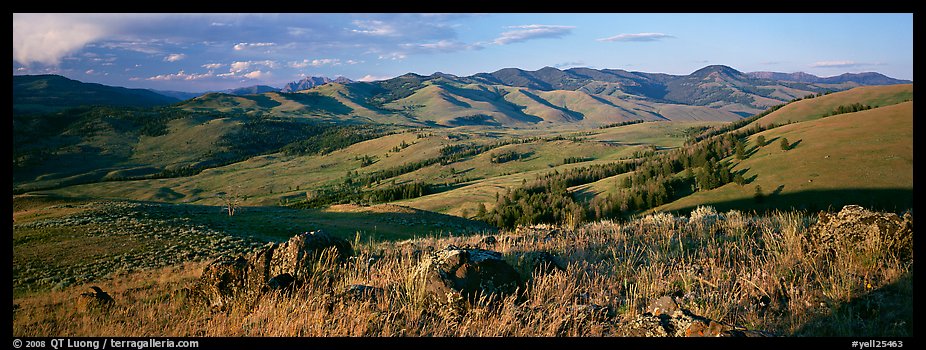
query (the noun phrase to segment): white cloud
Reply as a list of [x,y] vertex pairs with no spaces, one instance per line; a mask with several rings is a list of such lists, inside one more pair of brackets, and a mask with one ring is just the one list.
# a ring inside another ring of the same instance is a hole
[[[315,59],[311,60],[305,59],[301,61],[293,61],[288,63],[288,67],[300,69],[305,68],[309,66],[315,67],[328,66],[335,66],[343,64],[340,59],[330,58],[323,58],[321,59]],[[349,59],[348,64],[353,64],[358,63],[355,61]]]
[[378,56],[378,59],[385,60],[385,59],[394,60],[402,60],[406,58],[406,54],[399,52],[392,52],[392,53],[381,55]]
[[370,82],[375,81],[386,80],[392,78],[389,76],[378,76],[370,75],[368,74],[358,79],[357,81],[364,82]]
[[585,63],[581,61],[575,61],[573,62],[564,62],[558,63],[553,65],[553,67],[558,68],[575,67],[580,66],[585,66]]
[[451,52],[475,49],[482,49],[482,46],[478,44],[466,44],[461,42],[448,40],[440,40],[440,41],[428,43],[416,43],[414,44],[410,43],[402,44],[399,46],[410,51],[425,52]]
[[360,29],[353,29],[352,32],[360,34],[378,36],[394,36],[399,34],[395,27],[391,24],[377,20],[356,20],[352,22],[355,26],[362,28]]
[[41,14],[29,14],[13,13],[13,59],[21,64],[42,63],[48,65],[58,65],[63,57],[82,48],[87,44],[105,37],[108,33],[105,27],[81,15]]
[[181,54],[183,53],[179,54],[171,54],[165,57],[164,60],[165,61],[170,62],[174,62],[179,61],[185,58],[185,54]]
[[868,66],[873,64],[867,63],[857,62],[849,60],[842,60],[838,61],[820,61],[812,63],[809,67],[820,68],[851,68],[855,67]]
[[548,25],[530,24],[532,25],[508,26],[512,30],[501,33],[499,37],[494,40],[494,43],[502,45],[520,42],[540,38],[558,38],[570,34],[574,26],[552,25]]
[[249,70],[253,66],[264,66],[270,68],[276,68],[278,64],[274,61],[268,60],[263,60],[261,61],[237,61],[230,64],[230,72],[235,73],[240,73],[244,71]]
[[624,33],[609,37],[597,39],[597,41],[605,41],[614,42],[616,41],[625,42],[629,41],[642,42],[656,41],[668,38],[674,38],[674,36],[662,33],[632,33],[630,34]]
[[202,65],[203,68],[206,68],[211,70],[213,69],[217,69],[222,67],[226,65],[222,63],[210,63]]
[[265,42],[249,43],[244,42],[234,45],[234,50],[239,51],[255,47],[263,47],[274,46],[277,44],[275,43],[269,42]]
[[345,62],[346,63],[350,65],[359,64],[365,62],[361,60],[359,61],[350,59]]
[[215,76],[210,72],[199,74],[186,74],[182,69],[178,73],[172,74],[164,74],[150,77],[145,80],[163,81],[176,80],[195,80],[207,78]]
[[255,71],[253,71],[248,73],[244,75],[245,78],[254,79],[258,79],[265,78],[270,76],[270,72],[263,72],[259,70]]
[[86,71],[85,72],[86,75],[91,75],[95,73],[96,72],[92,69],[90,69]]

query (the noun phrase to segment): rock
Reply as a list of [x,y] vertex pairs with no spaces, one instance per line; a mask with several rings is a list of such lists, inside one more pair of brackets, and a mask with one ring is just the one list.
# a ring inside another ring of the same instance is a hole
[[363,301],[369,301],[374,303],[384,296],[385,290],[382,288],[358,284],[353,284],[346,287],[339,295],[342,300]]
[[835,214],[824,212],[819,214],[817,223],[812,226],[810,231],[814,238],[818,239],[821,246],[827,249],[834,250],[839,247],[854,246],[868,239],[876,239],[881,241],[885,251],[898,253],[901,259],[907,260],[912,258],[913,240],[912,214],[908,212],[902,218],[893,213],[883,213],[873,212],[856,205],[847,205]]
[[[619,334],[626,336],[641,337],[734,337],[749,336],[754,337],[758,336],[763,337],[774,336],[770,333],[745,329],[729,325],[696,315],[687,310],[679,308],[670,295],[658,299],[649,306],[646,313],[618,326]],[[666,311],[675,308],[670,312]],[[659,313],[652,312],[654,310]]]
[[[255,301],[262,293],[272,290],[290,289],[309,280],[317,263],[323,258],[329,258],[335,261],[344,261],[354,253],[349,242],[343,239],[328,235],[321,231],[315,231],[296,235],[286,242],[269,244],[263,249],[246,258],[240,256],[235,258],[223,257],[213,262],[204,269],[202,276],[197,284],[197,288],[213,307],[224,309],[232,299],[244,296],[247,303]],[[325,256],[326,252],[330,252],[331,256]]]
[[660,315],[665,314],[670,315],[674,313],[678,309],[678,305],[674,300],[672,296],[667,295],[660,298],[653,302],[647,307],[646,312],[650,313],[654,315]]
[[423,258],[413,273],[414,277],[423,283],[424,293],[440,303],[445,303],[449,300],[464,299],[472,302],[481,296],[492,298],[510,296],[523,288],[518,272],[504,260],[501,253],[475,248],[459,248],[453,245],[431,253]]
[[556,256],[548,252],[542,251],[530,251],[528,252],[523,252],[517,255],[517,266],[519,271],[521,271],[527,275],[531,275],[536,273],[543,274],[549,274],[558,271],[566,271],[565,267]]
[[483,245],[489,246],[494,245],[497,243],[497,239],[493,236],[488,236],[486,237],[485,237],[479,242]]
[[114,299],[107,293],[98,287],[96,286],[91,286],[91,291],[79,294],[77,300],[78,309],[85,311],[109,309],[114,303]]
[[248,278],[248,272],[249,262],[244,258],[239,256],[235,258],[221,258],[211,263],[204,268],[202,275],[197,283],[195,290],[204,297],[211,307],[221,309],[225,309],[232,300],[239,295],[246,294],[253,289]]

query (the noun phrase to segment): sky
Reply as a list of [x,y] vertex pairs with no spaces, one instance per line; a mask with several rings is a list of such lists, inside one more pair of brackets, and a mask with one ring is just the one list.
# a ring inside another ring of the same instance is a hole
[[127,87],[194,92],[211,91],[257,85],[279,87],[307,76],[345,77],[360,81],[382,80],[411,72],[424,75],[440,72],[462,76],[512,67],[533,71],[548,66],[562,69],[584,67],[685,75],[707,65],[720,64],[742,71],[804,72],[822,76],[874,71],[899,79],[913,79],[913,15],[909,13],[881,14],[562,14],[548,13],[514,14],[176,14],[67,14],[13,13],[13,74],[59,74],[75,80]]

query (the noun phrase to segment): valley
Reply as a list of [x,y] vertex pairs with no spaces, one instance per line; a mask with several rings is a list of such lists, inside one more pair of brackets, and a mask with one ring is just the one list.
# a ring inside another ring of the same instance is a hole
[[[836,294],[816,285],[797,298],[787,286],[753,276],[748,282],[773,290],[775,317],[760,318],[750,298],[762,298],[753,292],[737,294],[736,307],[752,307],[748,313],[731,314],[714,306],[724,298],[708,284],[743,289],[747,285],[722,273],[674,278],[670,288],[630,276],[655,276],[660,268],[686,274],[668,261],[679,258],[694,266],[699,259],[725,259],[716,249],[741,249],[752,241],[767,247],[797,231],[810,232],[819,212],[836,212],[850,203],[886,213],[911,214],[913,202],[913,84],[854,87],[859,83],[780,82],[713,65],[681,78],[608,70],[507,70],[461,78],[437,73],[428,77],[411,74],[378,83],[331,81],[297,92],[245,90],[240,94],[210,93],[170,105],[151,107],[87,106],[14,114],[13,277],[14,304],[50,308],[48,298],[91,284],[109,284],[123,297],[140,299],[144,308],[156,308],[161,297],[176,292],[175,283],[198,279],[175,269],[201,269],[214,260],[237,255],[249,256],[301,233],[319,230],[351,243],[361,257],[386,260],[393,272],[363,275],[358,261],[330,267],[347,278],[335,283],[342,287],[355,281],[393,286],[385,304],[405,303],[400,272],[412,268],[405,255],[438,250],[449,243],[488,247],[487,236],[506,240],[494,248],[519,267],[518,253],[544,248],[565,259],[567,277],[521,277],[542,291],[532,296],[535,309],[501,311],[507,317],[524,312],[533,315],[554,299],[550,287],[597,268],[609,282],[581,280],[575,288],[620,289],[596,296],[595,303],[611,305],[610,318],[630,322],[642,304],[677,289],[706,293],[685,298],[688,307],[702,315],[785,334],[845,333],[812,320],[825,316],[811,307],[790,305],[787,298],[841,305],[868,281],[840,275],[824,282],[849,286]],[[837,268],[842,260],[813,261],[809,248],[793,242],[769,252],[744,253],[741,260],[767,264],[776,277],[788,263],[799,263],[803,272],[788,277],[788,283],[805,283],[817,268]],[[527,335],[625,334],[591,315],[589,321],[549,332],[542,320],[522,320]],[[894,256],[867,267],[878,288],[907,288],[908,261]],[[25,310],[29,317],[15,319],[14,331],[53,335],[62,323]],[[239,333],[238,328],[171,328],[171,335],[291,335],[289,328]],[[656,261],[641,267],[619,265],[635,259],[632,251],[605,247],[606,243],[639,248]],[[876,334],[909,334],[905,328],[880,319],[865,329]],[[373,328],[364,331],[316,330],[308,334],[383,335],[398,330]],[[413,335],[471,335],[451,328],[413,329]],[[718,263],[713,269],[745,272],[746,265]],[[423,309],[404,309],[389,317],[412,318]],[[137,282],[158,273],[163,285]],[[81,317],[56,309],[51,318]],[[185,312],[186,305],[170,304],[171,312]],[[430,323],[458,316],[427,316]],[[706,234],[712,225],[719,232],[720,239]],[[491,321],[474,316],[467,321],[484,324]],[[264,307],[284,308],[277,299]],[[648,232],[659,232],[669,238],[650,237]],[[151,330],[140,323],[132,332]],[[301,290],[314,298],[319,290]]]

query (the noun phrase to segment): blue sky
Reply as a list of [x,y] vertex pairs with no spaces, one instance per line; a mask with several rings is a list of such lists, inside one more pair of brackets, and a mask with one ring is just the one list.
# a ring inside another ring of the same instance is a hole
[[60,74],[76,80],[120,86],[197,92],[263,84],[278,87],[306,76],[343,76],[356,80],[379,80],[411,72],[427,75],[438,71],[462,76],[509,67],[533,70],[548,66],[564,69],[572,67],[608,68],[684,75],[710,64],[724,64],[743,71],[805,72],[825,77],[848,72],[876,71],[895,78],[913,79],[913,15],[903,14],[542,14],[13,14],[13,74]]

